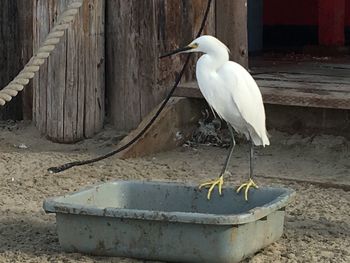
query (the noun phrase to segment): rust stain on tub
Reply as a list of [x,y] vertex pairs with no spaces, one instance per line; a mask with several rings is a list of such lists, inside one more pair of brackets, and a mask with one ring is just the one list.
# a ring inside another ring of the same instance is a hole
[[230,242],[233,243],[237,241],[237,237],[238,233],[237,235],[238,230],[238,226],[235,225],[233,226],[232,227],[230,238]]

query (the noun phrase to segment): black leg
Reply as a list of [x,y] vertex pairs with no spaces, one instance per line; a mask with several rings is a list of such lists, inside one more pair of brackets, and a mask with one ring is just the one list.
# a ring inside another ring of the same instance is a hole
[[251,187],[258,188],[258,187],[252,179],[254,170],[254,143],[252,139],[250,137],[250,145],[249,164],[249,179],[247,183],[245,183],[238,187],[239,188],[235,191],[238,193],[243,189],[244,189],[244,197],[247,202],[248,200],[248,192]]
[[231,137],[231,141],[229,149],[229,152],[226,158],[224,166],[220,175],[220,176],[224,174],[226,171],[228,167],[233,151],[236,143],[235,144],[234,134],[232,126],[228,123],[227,124]]
[[249,175],[249,179],[252,179],[254,170],[254,144],[252,140],[250,138],[250,153],[249,157],[250,156],[249,160],[250,166]]

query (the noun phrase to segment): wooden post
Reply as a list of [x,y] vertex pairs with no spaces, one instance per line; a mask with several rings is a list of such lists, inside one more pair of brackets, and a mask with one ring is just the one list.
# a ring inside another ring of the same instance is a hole
[[[170,58],[159,60],[160,54],[191,42],[199,28],[208,0],[183,1],[179,0],[149,0],[145,1],[135,0],[107,0],[106,46],[108,55],[107,60],[106,85],[107,91],[109,118],[118,130],[129,130],[137,127],[140,122],[158,103],[164,99],[176,76],[186,56],[181,55]],[[205,32],[206,34],[214,34],[215,27],[214,22],[214,6],[213,4]],[[192,60],[184,78],[185,81],[194,79],[194,66],[195,60]]]
[[248,50],[247,27],[247,0],[217,0],[216,3],[216,34],[219,39],[228,46],[231,52],[231,59],[236,62],[247,68],[248,66]]
[[319,44],[329,46],[343,46],[345,42],[345,35],[344,31],[345,27],[345,0],[319,0]]
[[[193,99],[176,97],[171,99],[168,103],[155,122],[145,134],[132,145],[118,154],[118,157],[125,159],[128,158],[135,158],[173,149],[180,146],[185,142],[190,139],[198,125],[198,121],[202,116],[202,110],[207,107],[204,100]],[[159,105],[146,116],[135,130],[132,131],[118,144],[118,148],[131,141],[148,123],[158,109]]]
[[[104,119],[104,36],[104,22],[105,0],[85,0],[80,12],[66,33],[65,39],[62,40],[48,60],[42,67],[38,75],[34,80],[34,120],[36,125],[41,132],[54,141],[68,143],[74,142],[91,136],[102,128]],[[35,29],[34,42],[35,48],[38,47],[53,26],[60,13],[66,9],[71,0],[56,0],[52,1],[42,0],[36,0],[34,8]]]
[[[12,0],[1,0],[0,17],[0,89],[6,85],[16,76],[32,55],[33,23],[32,10],[34,1]],[[10,119],[19,120],[23,118],[26,119],[31,119],[32,111],[31,101],[32,99],[32,90],[31,85],[26,87],[24,91],[3,107],[0,107],[0,119]]]

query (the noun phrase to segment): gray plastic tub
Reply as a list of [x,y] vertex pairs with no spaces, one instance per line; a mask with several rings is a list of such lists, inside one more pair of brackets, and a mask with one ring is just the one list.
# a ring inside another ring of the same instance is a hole
[[58,235],[61,246],[66,252],[79,252],[97,255],[117,256],[139,258],[153,260],[181,262],[237,262],[275,241],[282,235],[285,212],[285,207],[294,191],[282,188],[262,188],[250,190],[249,201],[245,201],[242,194],[236,194],[231,188],[224,189],[221,197],[215,192],[210,201],[206,199],[207,190],[198,190],[198,187],[172,183],[125,181],[116,181],[88,188],[72,194],[54,198],[50,198],[44,201],[44,208],[46,212],[56,213]]

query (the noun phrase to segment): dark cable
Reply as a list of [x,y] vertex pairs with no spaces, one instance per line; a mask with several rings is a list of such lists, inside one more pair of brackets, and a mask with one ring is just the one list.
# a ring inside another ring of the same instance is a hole
[[[84,165],[96,162],[105,159],[118,153],[124,150],[130,146],[138,140],[151,126],[157,118],[166,105],[169,100],[172,96],[180,81],[182,77],[189,62],[190,58],[192,54],[190,52],[186,58],[185,62],[180,72],[177,76],[175,80],[174,84],[172,88],[156,113],[143,129],[130,141],[126,144],[117,149],[99,157],[87,160],[70,162],[57,167],[52,167],[47,170],[51,173],[58,173],[73,167],[78,166]],[[208,2],[204,16],[202,21],[201,26],[196,36],[196,38],[201,35],[204,28],[207,17],[210,10],[211,2],[213,0],[208,0]]]

